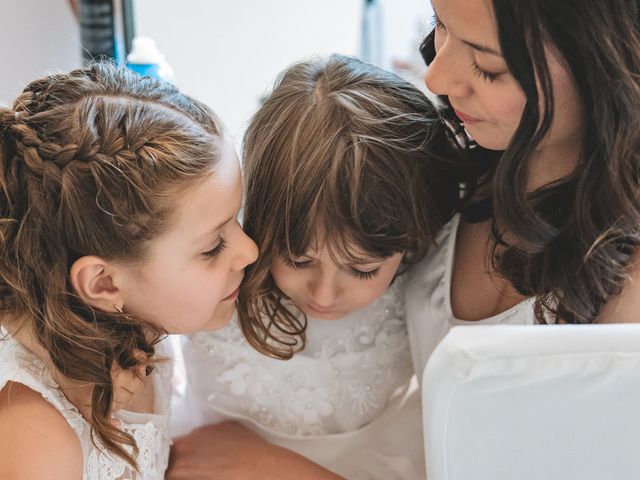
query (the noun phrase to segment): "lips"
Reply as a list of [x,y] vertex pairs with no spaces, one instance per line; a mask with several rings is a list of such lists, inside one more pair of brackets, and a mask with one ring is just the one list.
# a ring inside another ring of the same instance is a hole
[[238,296],[240,288],[244,275],[243,275],[238,283],[236,288],[228,295],[222,299],[222,301],[233,300]]
[[309,309],[315,312],[322,314],[329,314],[331,313],[335,310],[331,308],[326,308],[320,307],[307,303],[307,305]]
[[233,292],[226,297],[221,300],[224,301],[231,300],[237,298],[240,289],[239,285]]
[[456,115],[460,120],[462,123],[466,124],[470,124],[475,123],[480,121],[482,120],[468,115],[454,108],[454,111]]

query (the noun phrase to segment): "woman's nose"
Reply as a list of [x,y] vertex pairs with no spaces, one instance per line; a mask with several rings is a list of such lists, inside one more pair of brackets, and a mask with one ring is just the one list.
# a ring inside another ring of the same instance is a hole
[[434,94],[457,98],[467,96],[470,92],[470,87],[468,75],[473,72],[465,62],[461,51],[454,49],[455,45],[450,45],[447,41],[444,44],[440,45],[434,58],[428,67],[425,74],[424,81],[427,88]]

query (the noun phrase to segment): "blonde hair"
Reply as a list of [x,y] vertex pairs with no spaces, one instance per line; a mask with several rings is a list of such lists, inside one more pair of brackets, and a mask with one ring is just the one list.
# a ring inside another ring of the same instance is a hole
[[46,349],[57,370],[70,379],[94,385],[90,421],[94,434],[108,450],[122,457],[135,467],[136,443],[132,436],[111,425],[110,418],[113,401],[112,366],[127,368],[143,363],[133,355],[139,349],[152,356],[160,331],[143,320],[97,310],[82,302],[70,285],[69,270],[74,261],[85,255],[96,255],[108,260],[133,263],[144,261],[150,241],[167,228],[172,216],[174,199],[211,174],[218,157],[216,140],[222,134],[216,117],[206,106],[182,94],[175,88],[106,64],[96,64],[89,68],[43,78],[29,84],[15,102],[13,109],[0,109],[0,313],[27,319],[38,343]]
[[404,251],[404,266],[417,262],[424,256],[436,233],[452,214],[458,200],[458,180],[452,166],[458,164],[458,151],[450,133],[427,98],[416,88],[396,75],[349,57],[334,55],[327,58],[295,64],[281,73],[270,96],[253,118],[244,139],[244,164],[246,179],[245,230],[260,246],[259,260],[247,269],[238,304],[239,317],[245,336],[254,347],[273,357],[288,358],[298,349],[303,348],[305,323],[283,303],[284,296],[274,283],[269,271],[274,259],[280,256],[296,257],[304,254],[316,239],[317,222],[323,222],[325,242],[334,258],[351,259],[355,257],[354,246],[379,259]]

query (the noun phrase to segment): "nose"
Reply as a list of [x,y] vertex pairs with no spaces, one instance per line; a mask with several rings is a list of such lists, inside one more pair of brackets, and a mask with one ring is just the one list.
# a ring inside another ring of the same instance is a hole
[[424,78],[424,82],[427,88],[434,94],[457,98],[465,97],[470,94],[471,89],[468,80],[468,76],[471,71],[469,67],[471,61],[465,63],[464,52],[458,49],[447,38],[439,47],[434,58],[427,68]]
[[326,308],[333,306],[339,298],[340,292],[340,288],[336,279],[336,275],[332,272],[321,271],[312,276],[308,283],[308,288],[313,300],[317,307]]
[[258,257],[258,248],[256,244],[242,229],[238,224],[239,234],[236,241],[236,254],[232,263],[232,269],[237,271],[242,270],[248,265],[255,262]]

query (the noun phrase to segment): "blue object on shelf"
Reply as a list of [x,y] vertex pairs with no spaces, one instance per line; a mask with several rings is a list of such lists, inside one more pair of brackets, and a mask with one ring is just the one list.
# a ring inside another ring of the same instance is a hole
[[154,78],[172,83],[174,82],[173,71],[157,47],[155,41],[151,38],[142,36],[138,36],[133,39],[133,47],[127,58],[127,67],[141,75]]
[[142,76],[147,76],[160,79],[159,70],[159,66],[156,64],[138,64],[128,63],[127,66],[130,69],[134,71]]

